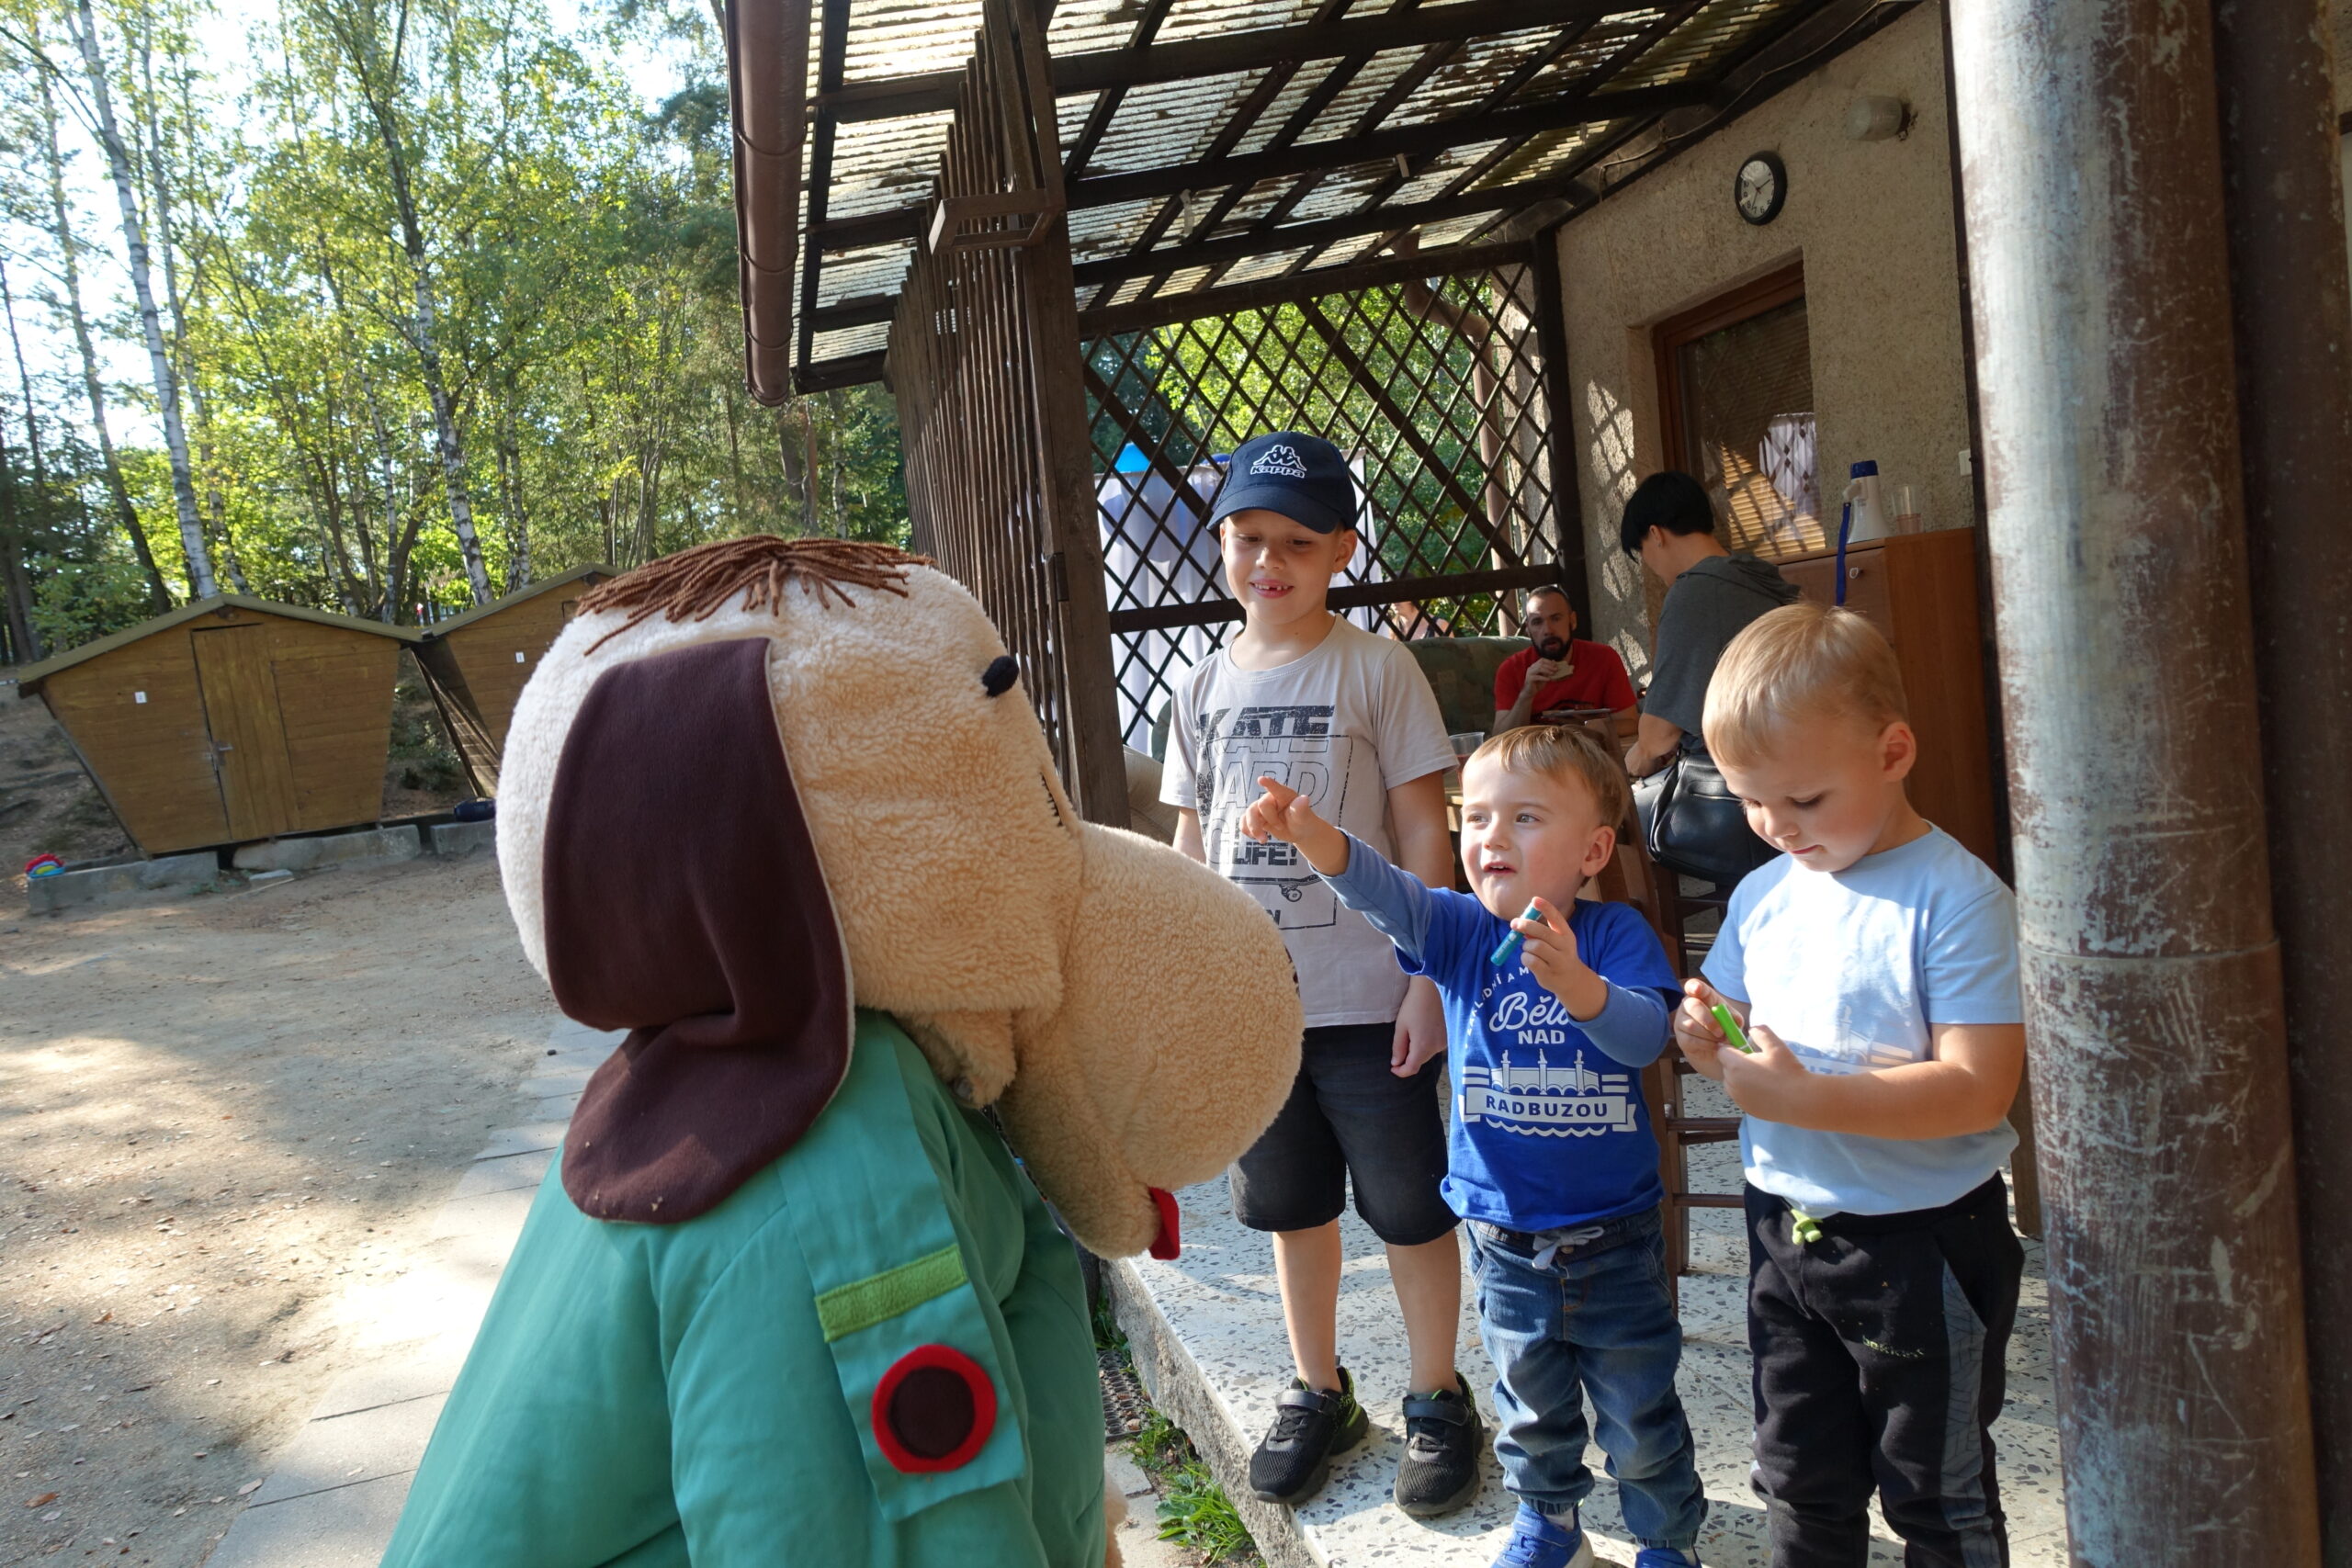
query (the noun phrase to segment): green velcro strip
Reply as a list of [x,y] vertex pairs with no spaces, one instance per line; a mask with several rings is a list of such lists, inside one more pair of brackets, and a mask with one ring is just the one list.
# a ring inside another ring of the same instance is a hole
[[830,1343],[898,1315],[964,1284],[967,1278],[958,1247],[952,1245],[926,1257],[822,1293],[815,1300],[826,1342]]

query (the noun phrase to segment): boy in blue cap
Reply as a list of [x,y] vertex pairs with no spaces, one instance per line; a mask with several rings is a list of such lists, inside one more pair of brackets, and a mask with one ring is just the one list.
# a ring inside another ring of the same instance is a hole
[[1254,840],[1240,829],[1262,775],[1277,778],[1378,852],[1433,886],[1450,885],[1452,857],[1442,775],[1455,761],[1434,695],[1404,644],[1363,631],[1327,608],[1328,589],[1356,551],[1357,491],[1344,457],[1329,440],[1294,431],[1259,435],[1238,448],[1212,510],[1227,584],[1245,614],[1241,634],[1177,681],[1162,798],[1182,812],[1177,845],[1254,894],[1282,930],[1298,974],[1306,1026],[1301,1068],[1288,1103],[1231,1175],[1234,1212],[1246,1226],[1270,1232],[1296,1377],[1250,1462],[1250,1489],[1264,1501],[1296,1504],[1321,1487],[1335,1456],[1361,1443],[1370,1429],[1348,1371],[1338,1362],[1336,1316],[1342,1253],[1338,1221],[1351,1180],[1358,1213],[1385,1243],[1413,1362],[1403,1408],[1408,1440],[1394,1486],[1398,1506],[1419,1517],[1452,1511],[1476,1495],[1482,1426],[1453,1358],[1461,1307],[1456,1218],[1441,1193],[1447,1152],[1438,1098],[1446,1032],[1431,982],[1401,974],[1386,942],[1360,913],[1345,908],[1289,844]]

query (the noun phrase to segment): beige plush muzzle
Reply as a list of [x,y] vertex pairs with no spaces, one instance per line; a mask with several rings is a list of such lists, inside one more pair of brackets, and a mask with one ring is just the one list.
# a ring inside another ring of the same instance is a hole
[[1251,898],[1197,863],[1139,836],[1081,823],[1062,789],[1025,690],[983,680],[1007,650],[974,599],[944,574],[907,563],[893,590],[795,583],[756,611],[741,594],[690,618],[641,620],[591,606],[556,641],[519,700],[503,761],[498,851],[526,954],[544,971],[540,874],[548,797],[570,725],[597,676],[615,664],[702,640],[765,637],[776,724],[797,795],[776,808],[804,813],[842,932],[858,1005],[895,1015],[922,1046],[941,1079],[969,1105],[997,1104],[1011,1141],[1045,1193],[1091,1250],[1116,1257],[1150,1247],[1175,1213],[1167,1191],[1214,1176],[1247,1148],[1280,1108],[1296,1072],[1303,1018],[1280,933]]

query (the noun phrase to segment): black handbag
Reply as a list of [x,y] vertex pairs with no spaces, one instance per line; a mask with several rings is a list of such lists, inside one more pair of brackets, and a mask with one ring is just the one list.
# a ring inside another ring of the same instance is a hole
[[1777,856],[1777,852],[1749,828],[1742,804],[1725,784],[1716,763],[1702,750],[1680,750],[1659,769],[1634,782],[1634,801],[1646,848],[1653,861],[1675,873],[1729,886]]

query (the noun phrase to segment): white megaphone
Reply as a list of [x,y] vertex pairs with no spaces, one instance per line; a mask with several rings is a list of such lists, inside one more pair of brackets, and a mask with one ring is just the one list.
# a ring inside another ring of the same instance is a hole
[[1845,604],[1847,581],[1845,557],[1848,545],[1887,537],[1893,530],[1880,496],[1878,467],[1874,460],[1862,460],[1852,464],[1837,542],[1834,603],[1841,606]]

